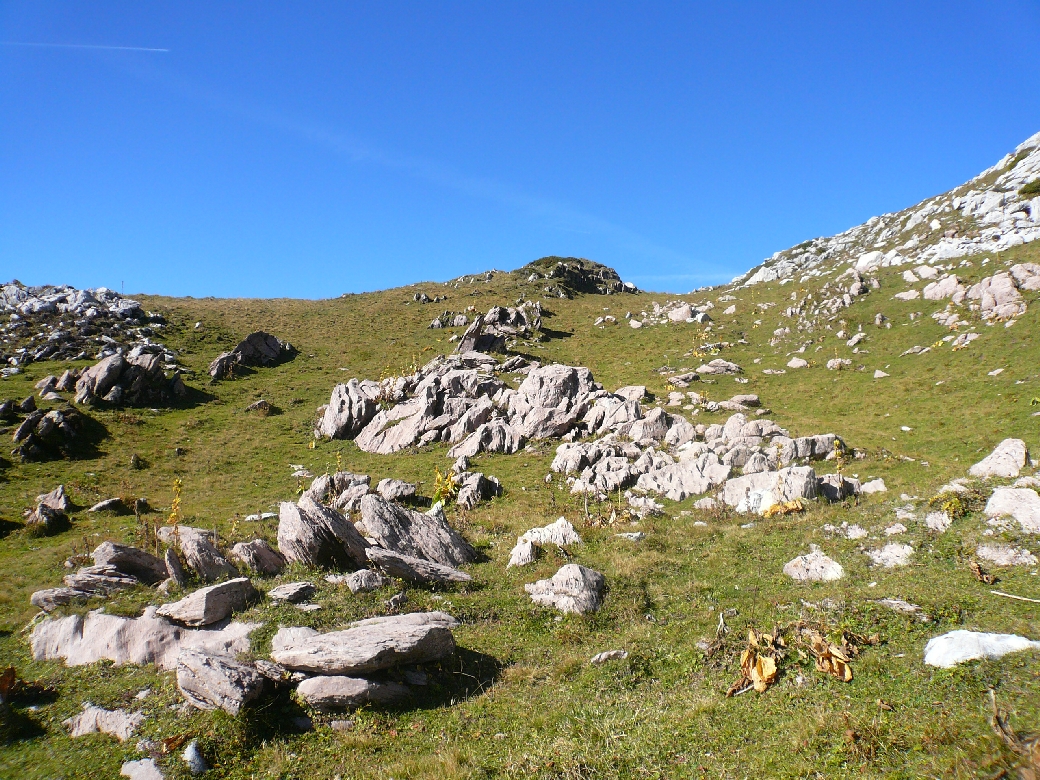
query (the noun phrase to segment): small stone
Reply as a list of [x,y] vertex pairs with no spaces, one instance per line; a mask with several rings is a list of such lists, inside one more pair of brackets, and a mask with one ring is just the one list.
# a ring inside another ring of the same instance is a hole
[[842,566],[826,555],[815,545],[810,545],[810,553],[795,558],[787,563],[783,568],[784,574],[798,581],[831,581],[841,579],[844,573]]
[[599,665],[614,660],[624,660],[629,656],[626,650],[612,650],[601,652],[591,658],[590,663],[594,665]]
[[208,771],[209,767],[203,756],[196,740],[192,740],[186,747],[182,754],[182,758],[192,775],[200,775]]
[[315,584],[307,581],[301,581],[281,585],[269,590],[267,594],[268,598],[277,601],[284,601],[295,604],[303,601],[308,598],[316,592],[317,588]]

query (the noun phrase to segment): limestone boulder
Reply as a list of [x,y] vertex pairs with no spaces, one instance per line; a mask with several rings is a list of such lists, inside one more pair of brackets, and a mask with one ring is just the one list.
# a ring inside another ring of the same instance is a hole
[[410,698],[410,691],[406,686],[391,682],[377,682],[356,677],[338,676],[314,676],[303,681],[297,688],[297,694],[303,702],[317,711],[328,713],[354,710],[366,704],[389,705],[397,704]]
[[167,578],[168,574],[165,562],[161,559],[147,552],[134,547],[110,541],[105,541],[92,552],[92,557],[96,565],[111,565],[121,572],[130,575],[147,584],[155,584]]
[[476,552],[463,537],[451,528],[443,517],[427,515],[387,501],[378,495],[371,494],[362,498],[361,511],[362,521],[369,537],[375,539],[380,547],[409,556],[420,558],[449,567],[456,567],[476,560]]
[[363,675],[401,665],[431,663],[447,660],[455,653],[455,641],[450,629],[439,623],[420,622],[413,619],[384,618],[377,622],[359,625],[346,630],[312,636],[272,652],[271,659],[287,668],[322,675]]
[[181,649],[178,655],[176,676],[178,689],[191,704],[200,709],[207,710],[221,709],[233,716],[237,716],[243,707],[260,696],[263,692],[266,678],[251,664],[241,662],[228,655],[214,653],[195,647]]
[[285,558],[265,541],[259,539],[255,539],[249,542],[242,542],[235,544],[231,551],[232,558],[243,566],[260,574],[273,575],[280,573],[286,564]]
[[973,465],[969,470],[969,475],[978,478],[998,477],[1005,478],[1011,478],[1018,477],[1021,470],[1025,464],[1028,453],[1025,442],[1021,439],[1009,438],[1004,440],[988,455],[981,461]]
[[431,583],[468,582],[472,580],[471,576],[457,569],[421,558],[405,555],[376,547],[370,547],[366,551],[370,561],[388,575],[415,584]]
[[280,506],[278,533],[278,548],[286,560],[310,566],[353,569],[368,563],[364,551],[369,545],[351,522],[334,510],[319,504],[304,494],[297,505],[284,501]]
[[1030,533],[1040,533],[1040,497],[1035,490],[1027,488],[1002,488],[995,490],[989,499],[984,510],[987,517],[991,518],[1010,517],[1017,521],[1023,531]]
[[525,585],[525,589],[534,603],[556,609],[563,613],[584,614],[597,611],[601,606],[606,584],[604,576],[599,572],[577,564],[567,564],[559,569],[552,578]]
[[242,610],[260,596],[247,578],[237,578],[197,590],[177,602],[162,605],[155,613],[159,616],[179,624],[192,627],[208,626],[228,618],[233,612]]

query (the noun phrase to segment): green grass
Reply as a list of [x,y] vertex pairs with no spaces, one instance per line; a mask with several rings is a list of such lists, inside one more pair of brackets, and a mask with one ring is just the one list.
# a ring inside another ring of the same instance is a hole
[[[774,349],[767,344],[794,289],[817,289],[824,280],[736,290],[736,316],[719,314],[710,335],[699,324],[629,328],[622,318],[679,296],[648,294],[543,299],[546,340],[516,347],[533,358],[587,366],[607,388],[643,383],[662,398],[668,389],[659,367],[695,369],[702,361],[692,352],[707,340],[735,342],[720,355],[745,367],[747,385],[725,378],[691,387],[716,399],[757,392],[775,420],[796,435],[835,432],[866,455],[848,467],[862,479],[884,477],[890,492],[844,506],[813,505],[806,513],[746,524],[750,518],[690,512],[691,499],[638,526],[648,537],[638,545],[613,537],[622,527],[587,526],[580,502],[543,482],[557,443],[548,441],[513,456],[479,456],[472,467],[501,478],[505,495],[450,519],[489,559],[470,568],[475,584],[442,590],[409,590],[409,609],[445,609],[462,619],[457,663],[434,671],[430,694],[405,711],[360,711],[351,732],[334,732],[317,716],[315,731],[301,734],[290,723],[303,710],[286,696],[240,718],[181,709],[173,675],[132,667],[71,667],[31,660],[23,629],[34,613],[28,595],[59,583],[65,558],[108,539],[133,542],[143,537],[133,518],[74,514],[72,528],[56,537],[32,538],[19,528],[22,510],[61,481],[81,508],[108,496],[146,497],[156,512],[143,517],[151,525],[164,523],[177,477],[183,481],[182,522],[218,529],[225,546],[258,535],[273,541],[277,521],[256,524],[235,520],[293,498],[299,487],[288,464],[304,464],[316,474],[335,467],[338,453],[347,470],[420,482],[423,495],[432,495],[435,470],[450,465],[445,445],[388,456],[368,455],[349,442],[310,442],[316,412],[336,382],[403,372],[451,348],[448,338],[462,329],[426,330],[436,313],[537,298],[542,286],[505,273],[453,287],[432,283],[323,301],[140,298],[169,318],[165,341],[194,373],[187,383],[198,392],[181,408],[91,412],[107,433],[90,459],[8,466],[0,472],[0,571],[0,658],[58,691],[34,711],[15,706],[38,734],[0,747],[0,778],[116,777],[122,760],[139,757],[133,746],[100,735],[70,740],[60,724],[88,700],[100,706],[140,706],[150,717],[140,736],[157,740],[186,735],[199,739],[220,778],[409,777],[979,777],[1012,769],[1015,759],[990,729],[987,690],[992,687],[1018,730],[1037,729],[1040,701],[1035,652],[946,671],[922,666],[926,640],[958,626],[1039,636],[1036,605],[1000,599],[973,578],[966,565],[987,526],[976,512],[957,520],[946,535],[934,536],[918,521],[900,538],[918,549],[912,566],[897,571],[873,569],[858,542],[829,537],[823,525],[857,522],[883,539],[902,491],[915,496],[921,519],[937,486],[965,471],[1007,435],[1039,447],[1030,399],[1039,394],[1036,339],[1040,308],[1032,292],[1029,311],[1012,328],[977,326],[982,337],[965,350],[898,357],[907,347],[932,345],[947,333],[928,316],[939,304],[890,298],[907,287],[893,268],[880,273],[881,286],[838,315],[850,333],[863,324],[868,354],[854,354],[827,330],[803,354],[818,366],[771,377],[760,370],[784,367],[797,338]],[[882,638],[853,662],[854,681],[840,684],[792,656],[769,692],[727,699],[749,626],[764,629],[802,617]],[[573,521],[585,540],[572,559],[604,572],[610,589],[603,609],[591,618],[563,618],[529,603],[522,584],[550,575],[567,559],[550,550],[528,569],[504,569],[517,534],[562,515]],[[241,616],[265,623],[253,638],[253,653],[263,655],[279,622],[329,629],[382,612],[393,588],[358,597],[317,579],[322,610],[310,614],[262,603]],[[212,357],[258,327],[291,341],[300,351],[293,361],[211,386],[204,372]],[[840,582],[799,586],[781,575],[782,565],[816,542],[847,569]],[[0,384],[0,396],[23,397],[59,365],[42,363]],[[1040,581],[1028,569],[999,571],[1001,590],[1040,598]],[[927,626],[879,607],[874,601],[889,595],[921,604],[936,620]],[[957,271],[970,282],[1012,261],[1037,260],[1037,250],[1021,246],[988,264]],[[141,588],[104,602],[109,611],[134,615],[153,594]],[[695,643],[714,636],[721,612],[731,629],[722,651],[707,659]],[[630,651],[627,660],[589,668],[591,655],[618,647]],[[282,411],[264,418],[244,410],[260,396]],[[187,776],[176,752],[159,759],[169,777]],[[853,371],[827,372],[822,365],[833,356],[853,358]],[[425,306],[411,301],[415,291],[449,295],[449,301]],[[316,574],[295,569],[259,584],[264,588]],[[595,328],[592,321],[608,312],[620,318],[618,327]],[[873,327],[878,310],[890,317],[891,330]],[[681,298],[699,303],[723,293],[718,290]],[[722,421],[729,415],[701,413],[696,422]],[[131,697],[146,686],[154,693],[141,704]],[[130,468],[133,453],[144,459],[145,469]],[[1017,540],[1037,553],[1035,538]],[[875,367],[892,375],[872,380]]]

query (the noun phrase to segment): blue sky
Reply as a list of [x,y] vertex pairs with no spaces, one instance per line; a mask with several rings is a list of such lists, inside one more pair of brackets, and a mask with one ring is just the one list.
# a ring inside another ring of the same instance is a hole
[[1040,128],[1040,2],[790,3],[357,3],[5,2],[0,13],[0,278],[180,295],[326,297],[497,268],[512,269],[543,255],[578,255],[609,264],[644,289],[679,291],[728,280],[774,252],[815,236],[833,234],[885,211],[898,210],[969,179]]

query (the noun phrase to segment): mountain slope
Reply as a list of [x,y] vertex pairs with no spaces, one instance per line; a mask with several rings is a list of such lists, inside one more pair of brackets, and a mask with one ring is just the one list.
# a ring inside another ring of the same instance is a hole
[[860,272],[880,267],[941,262],[987,252],[996,253],[1040,239],[1040,132],[1018,146],[995,165],[961,186],[901,211],[878,216],[835,236],[814,239],[774,254],[760,265],[733,280],[734,284],[748,286],[774,280],[794,278],[804,281],[842,266],[855,265]]

